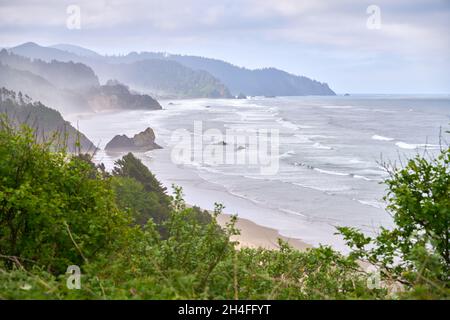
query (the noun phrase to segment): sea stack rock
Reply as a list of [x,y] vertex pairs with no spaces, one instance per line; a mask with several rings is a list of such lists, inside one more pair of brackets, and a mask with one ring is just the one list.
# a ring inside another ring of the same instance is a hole
[[144,152],[156,149],[161,149],[161,146],[155,143],[155,135],[152,129],[149,127],[145,130],[137,134],[132,138],[130,138],[125,135],[117,135],[106,145],[105,150],[109,151],[122,152]]

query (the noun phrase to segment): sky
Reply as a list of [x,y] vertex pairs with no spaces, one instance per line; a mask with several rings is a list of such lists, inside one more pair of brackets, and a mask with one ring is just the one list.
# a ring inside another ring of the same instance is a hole
[[450,93],[450,0],[309,0],[167,0],[161,1],[109,0],[49,0],[45,1],[27,0],[0,0],[0,47],[9,47],[32,41],[44,46],[62,43],[79,45],[104,54],[125,54],[131,51],[153,51],[197,55],[225,60],[239,66],[250,68],[276,67],[297,75],[302,75],[327,83],[336,93],[396,93],[419,94]]

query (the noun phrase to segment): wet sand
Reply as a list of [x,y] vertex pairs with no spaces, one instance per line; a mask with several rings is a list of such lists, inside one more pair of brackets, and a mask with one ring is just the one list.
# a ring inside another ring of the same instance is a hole
[[[241,218],[238,218],[236,225],[237,229],[239,229],[241,234],[233,237],[231,239],[239,242],[238,248],[246,247],[253,248],[278,249],[278,237],[289,243],[293,247],[299,250],[305,250],[312,247],[312,246],[300,240],[286,237],[279,234],[277,230],[261,226],[249,220]],[[232,215],[225,214],[220,214],[217,219],[219,224],[224,227]]]

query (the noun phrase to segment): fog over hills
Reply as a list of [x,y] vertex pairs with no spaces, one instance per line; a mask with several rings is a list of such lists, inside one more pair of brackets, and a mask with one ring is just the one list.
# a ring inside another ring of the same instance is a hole
[[128,62],[139,61],[145,59],[161,59],[175,61],[194,70],[203,70],[208,72],[226,85],[232,94],[236,96],[241,93],[252,96],[291,96],[314,95],[335,95],[334,91],[329,88],[328,84],[319,82],[306,77],[294,75],[284,71],[274,68],[266,68],[253,70],[236,66],[224,61],[202,57],[186,55],[176,55],[164,53],[153,53],[149,52],[133,53],[116,58],[110,57],[110,61],[123,61]]
[[9,49],[10,52],[35,59],[41,59],[46,61],[57,60],[67,62],[80,62],[92,68],[99,77],[101,82],[105,82],[111,79],[116,79],[130,86],[130,88],[152,95],[153,97],[176,98],[200,98],[204,97],[213,98],[230,98],[231,96],[227,88],[221,82],[205,71],[197,71],[186,67],[175,61],[164,61],[160,59],[145,59],[127,63],[123,63],[119,60],[113,58],[91,55],[87,49],[66,45],[58,45],[68,49],[73,50],[84,55],[81,55],[51,47],[43,47],[33,43],[26,43]]
[[81,63],[75,63],[72,61],[63,62],[52,59],[49,63],[43,60],[37,59],[32,60],[16,54],[10,54],[5,50],[0,51],[0,61],[4,64],[8,65],[14,69],[28,71],[49,80],[61,89],[82,90],[95,86],[99,86],[99,79],[91,68]]
[[32,97],[33,99],[53,108],[63,113],[63,114],[81,112],[92,111],[89,107],[87,102],[82,96],[71,91],[58,88],[48,80],[29,71],[16,69],[4,64],[0,60],[0,86],[19,92],[19,91]]
[[[53,141],[53,145],[66,145],[70,152],[75,152],[79,151],[86,152],[94,152],[96,149],[95,145],[83,134],[73,127],[69,122],[65,121],[59,112],[48,107],[40,102],[34,102],[32,98],[20,92],[13,91],[0,86],[0,113],[5,113],[12,124],[17,125],[26,123],[33,129],[38,141]],[[79,142],[79,148],[77,145]]]
[[158,97],[193,98],[200,97],[228,98],[231,94],[235,96],[241,93],[248,95],[285,96],[308,95],[335,95],[334,91],[326,84],[301,76],[294,75],[284,71],[273,68],[251,70],[246,68],[238,67],[224,61],[200,57],[148,52],[137,53],[133,52],[123,56],[103,56],[91,50],[77,46],[65,44],[61,44],[50,47],[43,47],[33,43],[27,43],[8,49],[12,52],[28,57],[42,59],[47,61],[56,60],[81,62],[91,67],[103,82],[111,78],[117,79],[131,86],[131,88],[140,90]]
[[71,60],[67,61],[57,61],[52,59],[50,63],[36,58],[31,59],[3,50],[0,53],[0,86],[17,91],[20,91],[65,114],[69,113],[90,112],[106,110],[135,109],[143,109],[152,110],[161,108],[158,102],[149,96],[131,92],[127,86],[116,81],[110,81],[101,86],[97,76],[91,68],[79,62],[75,63]]

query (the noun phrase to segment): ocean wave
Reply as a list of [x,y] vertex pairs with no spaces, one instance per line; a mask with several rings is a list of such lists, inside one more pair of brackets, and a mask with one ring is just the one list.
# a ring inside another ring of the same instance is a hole
[[299,139],[295,141],[298,143],[312,143],[312,140],[311,140],[309,135],[303,135],[297,134],[293,136]]
[[439,145],[431,144],[411,144],[400,141],[399,141],[395,143],[396,146],[402,149],[406,149],[411,150],[422,148],[431,149],[439,149],[440,147]]
[[241,121],[267,121],[273,119],[273,114],[269,112],[253,111],[238,111],[234,113],[239,116]]
[[374,180],[379,180],[388,175],[388,174],[385,169],[381,167],[379,168],[383,170],[368,169],[358,170],[357,174],[355,174],[355,175],[367,177],[372,177],[369,179]]
[[320,144],[322,143],[317,142],[313,144],[312,147],[318,149],[328,150],[332,150],[334,148],[327,146]]
[[297,186],[314,190],[327,193],[342,192],[348,191],[352,189],[351,188],[347,186],[339,186],[333,187],[329,185],[325,186],[314,186],[301,183],[295,183],[297,182],[293,183],[292,184]]
[[357,174],[353,173],[346,173],[328,170],[324,170],[305,163],[299,162],[295,162],[291,164],[295,165],[293,166],[303,167],[325,174],[340,176],[346,176],[351,177],[357,179],[368,181],[379,181],[380,179],[371,178],[364,175],[363,174],[382,176],[386,174],[387,173],[383,171],[369,170],[362,170],[361,173]]
[[284,153],[279,156],[280,159],[285,159],[291,157],[291,156],[296,154],[297,153],[293,150],[290,150]]
[[385,209],[385,206],[380,201],[374,200],[356,200],[360,203],[364,205],[366,205],[374,208],[381,209]]
[[297,130],[301,128],[297,125],[283,118],[277,118],[277,120],[276,120],[280,125],[284,127],[293,130]]
[[367,177],[360,175],[352,174],[352,177],[356,179],[361,179],[367,181],[372,181],[375,179],[371,179]]
[[232,190],[232,188],[225,186],[224,186],[226,190],[229,194],[234,196],[251,202],[258,206],[262,205],[266,205],[266,202],[264,201],[254,199],[247,195],[243,194],[240,193],[234,190]]
[[352,109],[353,107],[354,106],[334,105],[331,105],[327,106],[321,106],[321,108],[328,109]]
[[286,213],[300,216],[305,217],[307,216],[299,212],[288,209],[280,208],[278,208],[278,210]]
[[373,135],[372,138],[373,140],[384,141],[391,141],[395,139],[387,137],[386,137],[379,135]]
[[313,168],[313,170],[314,170],[321,173],[326,174],[340,176],[350,176],[350,174],[349,173],[345,173],[329,170],[325,170],[317,168]]
[[334,139],[337,137],[328,135],[316,134],[312,134],[307,136],[311,137],[309,138],[314,138],[329,139]]

